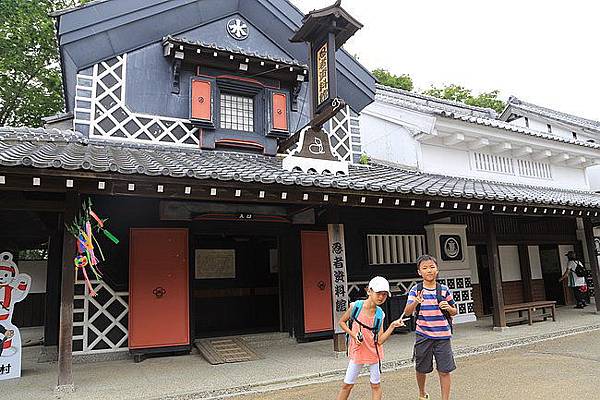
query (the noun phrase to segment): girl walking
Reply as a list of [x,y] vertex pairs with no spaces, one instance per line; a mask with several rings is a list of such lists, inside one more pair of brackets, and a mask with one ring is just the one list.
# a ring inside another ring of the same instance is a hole
[[340,320],[339,324],[349,337],[348,349],[349,363],[342,387],[336,400],[347,400],[361,370],[365,365],[369,367],[372,396],[372,400],[379,400],[383,397],[380,383],[381,369],[381,361],[383,357],[383,350],[382,346],[396,328],[404,325],[401,319],[392,322],[387,330],[383,331],[383,322],[385,315],[380,307],[391,295],[388,282],[385,278],[378,276],[370,280],[367,290],[368,298],[351,303],[349,308]]

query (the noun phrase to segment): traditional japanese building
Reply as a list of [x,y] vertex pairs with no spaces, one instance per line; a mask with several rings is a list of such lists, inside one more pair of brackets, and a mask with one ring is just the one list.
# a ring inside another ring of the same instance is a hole
[[[104,0],[56,13],[67,113],[48,118],[46,129],[0,127],[0,222],[13,228],[0,235],[0,249],[24,255],[49,242],[45,272],[45,292],[20,310],[22,318],[45,327],[44,345],[50,359],[54,348],[59,353],[59,385],[72,385],[71,356],[111,353],[188,352],[196,338],[255,332],[285,332],[301,341],[333,337],[335,320],[373,275],[390,277],[396,293],[403,294],[416,279],[415,259],[429,252],[439,257],[443,281],[453,289],[459,305],[458,322],[472,321],[494,307],[496,326],[505,325],[501,313],[505,299],[516,302],[549,295],[540,260],[554,256],[554,248],[542,254],[545,245],[590,252],[590,233],[600,210],[600,196],[590,191],[578,170],[600,158],[597,144],[563,139],[499,121],[487,111],[377,87],[371,74],[340,47],[361,26],[337,4],[305,16],[286,0],[203,0],[129,1]],[[80,273],[74,278],[75,238],[63,227],[72,223],[87,198],[120,242],[99,239],[106,261],[101,264],[102,280],[93,280],[94,298]],[[460,152],[476,151],[477,174],[456,172],[465,165]],[[577,160],[577,172],[545,162],[564,154]],[[509,168],[508,153],[538,160]],[[515,180],[515,169],[525,172],[536,184]],[[596,257],[586,258],[596,280]],[[27,309],[45,310],[34,322]],[[358,163],[364,151],[373,159],[365,164]],[[551,183],[548,173],[565,179]],[[430,159],[442,165],[432,170]],[[379,135],[389,142],[372,140]]]

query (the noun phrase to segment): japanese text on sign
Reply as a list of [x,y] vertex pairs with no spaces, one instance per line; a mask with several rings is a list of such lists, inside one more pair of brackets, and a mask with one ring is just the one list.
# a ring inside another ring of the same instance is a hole
[[328,227],[330,250],[330,257],[332,284],[333,316],[334,324],[336,333],[341,333],[342,331],[338,324],[335,324],[347,310],[349,306],[347,279],[347,273],[345,253],[345,246],[343,228],[343,224],[330,224]]
[[317,104],[320,105],[329,98],[329,94],[328,57],[328,53],[327,42],[317,51],[317,87],[318,99]]

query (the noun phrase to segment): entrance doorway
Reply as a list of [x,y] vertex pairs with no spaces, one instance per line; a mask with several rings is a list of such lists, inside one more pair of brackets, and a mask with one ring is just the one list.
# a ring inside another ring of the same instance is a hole
[[478,269],[479,283],[481,292],[483,312],[484,315],[488,315],[492,314],[493,307],[492,290],[487,249],[485,245],[478,245],[476,248],[477,265]]
[[193,294],[193,312],[195,324],[195,334],[196,338],[239,334],[280,331],[279,251],[277,236],[259,236],[243,234],[218,236],[210,235],[199,235],[194,237],[194,260],[192,264]]
[[558,281],[562,274],[560,259],[559,250],[557,245],[540,245],[539,248],[542,273],[544,282],[546,299],[557,301],[557,304],[565,305],[565,295],[563,287],[563,284]]

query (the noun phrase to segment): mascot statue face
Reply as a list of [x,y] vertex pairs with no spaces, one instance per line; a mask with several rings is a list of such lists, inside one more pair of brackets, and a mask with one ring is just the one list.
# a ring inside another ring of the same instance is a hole
[[7,285],[11,282],[18,272],[17,269],[17,265],[13,261],[13,257],[11,253],[7,252],[0,253],[0,286]]

